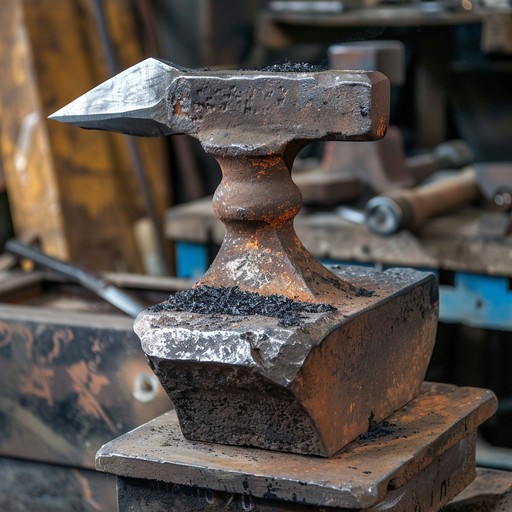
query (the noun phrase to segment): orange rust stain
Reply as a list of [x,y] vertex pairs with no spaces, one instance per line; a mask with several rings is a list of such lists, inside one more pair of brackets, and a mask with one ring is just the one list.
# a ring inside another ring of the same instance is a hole
[[91,346],[91,351],[96,354],[100,354],[101,352],[103,347],[101,341],[97,338],[96,337],[93,341],[92,348]]
[[54,344],[58,344],[60,346],[61,343],[69,344],[74,338],[73,332],[69,329],[67,328],[63,328],[65,329],[60,329],[54,332],[53,339]]
[[4,322],[0,322],[0,347],[3,347],[8,345],[11,344],[13,336],[12,328],[9,324]]
[[251,166],[265,170],[272,168],[276,166],[283,165],[282,159],[280,155],[269,155],[267,156],[258,158],[258,159],[251,160]]
[[174,106],[173,109],[173,114],[177,116],[179,116],[186,115],[186,114],[183,110],[180,102],[178,101],[177,101]]
[[32,360],[32,353],[34,342],[34,341],[33,337],[31,333],[28,329],[23,329],[24,344],[27,358]]
[[252,240],[250,240],[246,241],[245,246],[246,249],[252,251],[257,251],[259,247],[259,241],[256,239]]
[[79,483],[82,490],[82,494],[85,501],[95,510],[101,511],[102,507],[94,500],[92,491],[89,482],[77,469],[73,469],[72,473],[75,477]]
[[54,370],[51,368],[33,367],[32,373],[21,387],[21,392],[25,394],[32,395],[47,401],[49,406],[53,406],[53,401],[51,389],[51,381],[54,376]]
[[55,331],[52,337],[52,343],[53,345],[51,350],[46,357],[42,358],[37,358],[42,360],[42,362],[47,363],[51,363],[59,356],[61,349],[61,343],[69,343],[74,337],[72,331],[69,329],[60,329]]
[[377,127],[377,132],[376,132],[378,137],[381,138],[386,134],[387,128],[387,124],[386,119],[382,115],[379,119]]
[[72,388],[78,395],[78,402],[85,412],[97,418],[103,419],[111,431],[117,435],[117,429],[99,402],[97,395],[101,392],[102,388],[110,384],[109,379],[103,375],[96,374],[96,365],[93,363],[86,364],[86,361],[80,361],[66,370],[72,381]]

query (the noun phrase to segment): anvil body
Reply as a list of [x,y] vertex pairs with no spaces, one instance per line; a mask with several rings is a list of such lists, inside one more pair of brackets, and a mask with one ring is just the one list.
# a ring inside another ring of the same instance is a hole
[[344,270],[334,269],[336,275],[371,293],[347,295],[345,303],[337,304],[335,311],[304,314],[302,325],[285,327],[279,325],[277,319],[263,316],[207,315],[197,313],[166,311],[159,308],[141,313],[136,321],[135,328],[151,366],[174,403],[184,435],[189,439],[236,445],[246,445],[282,451],[330,456],[369,428],[369,422],[380,421],[415,397],[419,392],[434,344],[437,321],[438,296],[436,279],[432,274],[410,270],[391,269],[383,273],[355,266]]

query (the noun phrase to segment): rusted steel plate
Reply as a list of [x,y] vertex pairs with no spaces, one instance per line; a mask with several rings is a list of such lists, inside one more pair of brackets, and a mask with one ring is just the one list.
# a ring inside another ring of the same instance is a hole
[[[214,491],[186,485],[164,484],[162,482],[119,478],[118,485],[119,512],[126,512],[142,509],[146,512],[158,512],[168,510],[187,512],[191,510],[205,510],[211,512],[231,511],[278,512],[292,511],[301,512],[347,512],[354,509],[347,508],[318,506],[307,504],[307,492],[303,492],[302,504],[297,496],[292,502],[277,501],[271,491],[262,499],[251,495]],[[384,499],[374,506],[358,510],[369,512],[437,512],[441,506],[470,482],[474,476],[474,449],[476,433],[465,438],[442,454],[428,466],[412,478],[400,489],[390,491]]]
[[[0,385],[2,389],[0,400],[0,454],[4,455],[78,467],[94,468],[94,454],[102,444],[169,409],[172,405],[149,368],[132,328],[132,318],[112,312],[112,307],[92,296],[88,292],[47,273],[16,275],[0,282]],[[148,304],[166,296],[170,287],[179,285],[178,281],[161,279],[157,287],[133,276],[116,281],[119,286],[126,285]]]
[[[104,446],[98,453],[96,463],[97,469],[126,478],[139,478],[244,496],[328,507],[343,507],[353,509],[373,507],[389,497],[399,497],[395,491],[406,488],[408,482],[423,471],[437,466],[443,454],[466,452],[469,456],[465,470],[474,478],[473,451],[471,433],[496,410],[496,399],[490,391],[473,388],[459,388],[443,384],[425,383],[419,396],[408,405],[387,418],[391,430],[381,437],[356,440],[331,459],[326,459],[261,450],[187,441],[181,434],[175,412],[167,413]],[[448,483],[433,478],[430,492],[444,493]],[[460,484],[467,485],[467,479],[461,475]]]
[[[217,310],[209,314],[174,310],[180,308],[169,301],[139,314],[134,326],[152,367],[177,409],[184,435],[196,440],[255,446],[276,450],[330,456],[367,429],[370,418],[378,422],[412,399],[418,393],[426,371],[435,340],[438,307],[437,284],[433,274],[397,269],[381,273],[359,267],[332,270],[342,279],[351,283],[352,289],[345,294],[345,302],[324,313],[301,313],[296,325],[284,323],[266,310],[256,314],[223,314]],[[235,309],[241,307],[244,298],[234,289],[219,292],[208,301],[204,296],[192,300],[193,304],[227,309],[231,300]],[[259,296],[265,308],[272,303]]]

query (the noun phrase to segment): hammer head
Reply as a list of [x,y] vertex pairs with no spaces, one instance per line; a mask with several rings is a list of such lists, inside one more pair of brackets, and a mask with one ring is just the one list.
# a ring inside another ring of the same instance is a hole
[[126,70],[87,93],[52,115],[52,119],[69,123],[85,128],[95,128],[142,136],[156,136],[176,134],[189,134],[199,139],[206,151],[215,154],[236,156],[241,154],[254,155],[281,153],[291,145],[296,148],[312,140],[374,140],[385,136],[389,112],[389,80],[379,72],[336,71],[304,72],[230,71],[193,71],[151,58]]

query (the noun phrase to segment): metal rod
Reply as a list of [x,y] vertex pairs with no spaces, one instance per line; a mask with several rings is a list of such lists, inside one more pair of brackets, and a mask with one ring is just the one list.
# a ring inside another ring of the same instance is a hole
[[125,292],[101,278],[79,267],[52,257],[34,248],[24,244],[15,239],[10,239],[5,244],[5,250],[20,257],[26,258],[38,264],[68,277],[99,296],[111,304],[130,316],[136,317],[146,306],[135,299]]

